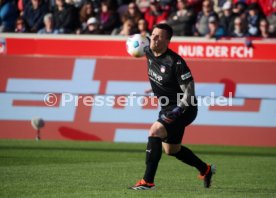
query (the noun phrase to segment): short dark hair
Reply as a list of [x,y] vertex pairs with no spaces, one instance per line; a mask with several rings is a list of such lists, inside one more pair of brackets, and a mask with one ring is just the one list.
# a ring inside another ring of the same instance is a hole
[[171,39],[173,35],[173,30],[170,25],[169,25],[165,23],[161,23],[154,25],[153,29],[157,28],[160,29],[165,30],[167,33],[167,39],[170,40],[171,40]]

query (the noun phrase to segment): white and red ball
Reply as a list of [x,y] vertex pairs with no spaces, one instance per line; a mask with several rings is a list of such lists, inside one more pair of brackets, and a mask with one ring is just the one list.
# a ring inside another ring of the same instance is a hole
[[144,48],[145,47],[149,45],[149,41],[147,37],[140,34],[136,34],[129,36],[126,42],[127,50],[128,54],[134,57],[141,57],[145,55]]

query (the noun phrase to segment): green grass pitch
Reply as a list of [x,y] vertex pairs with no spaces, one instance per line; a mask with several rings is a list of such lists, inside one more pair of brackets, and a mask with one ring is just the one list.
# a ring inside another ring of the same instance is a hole
[[81,198],[86,197],[110,197],[114,198],[135,197],[163,197],[167,198],[186,197],[210,197],[214,198],[231,197],[276,197],[276,148],[237,147],[215,146],[207,146],[187,145],[204,160],[213,163],[217,164],[217,173],[214,177],[212,188],[204,190],[202,181],[197,179],[197,170],[188,166],[173,158],[163,154],[156,177],[155,182],[157,186],[155,190],[143,191],[133,191],[126,188],[132,185],[143,176],[144,169],[145,149],[145,144],[108,143],[96,142],[50,141],[42,141],[38,142],[29,140],[0,140],[0,197],[23,197],[30,198],[34,197],[39,198],[49,197],[60,198],[77,197]]

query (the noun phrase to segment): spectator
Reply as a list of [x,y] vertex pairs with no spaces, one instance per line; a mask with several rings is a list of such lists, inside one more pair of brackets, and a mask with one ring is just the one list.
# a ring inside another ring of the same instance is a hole
[[274,0],[248,0],[245,2],[249,5],[253,3],[257,3],[260,9],[260,12],[266,16],[270,15],[276,7],[276,1]]
[[142,17],[143,19],[143,16],[136,4],[133,2],[132,2],[128,4],[128,8],[127,12],[123,15],[122,22],[123,22],[128,19],[134,20],[132,21],[134,22],[136,27],[137,27],[138,23],[138,22]]
[[57,28],[60,33],[70,33],[74,32],[79,22],[76,11],[74,6],[68,4],[63,0],[55,0],[56,4],[53,9],[53,16],[55,27]]
[[136,0],[136,4],[142,14],[146,14],[145,13],[148,9],[150,5],[150,4],[149,0]]
[[116,10],[112,4],[111,0],[105,0],[101,2],[101,6],[100,17],[99,16],[100,22],[100,28],[103,32],[105,34],[111,34],[112,31],[116,28],[120,26],[120,21],[118,13],[117,14]]
[[0,3],[0,32],[13,32],[15,28],[15,24],[17,17],[17,11],[15,3],[11,0],[1,0]]
[[17,3],[17,9],[19,13],[19,16],[23,16],[23,8],[24,10],[23,5],[23,0],[18,0]]
[[226,1],[222,7],[222,10],[223,12],[221,16],[219,22],[220,20],[220,25],[224,28],[226,35],[229,35],[234,28],[234,21],[235,17],[232,11],[232,5],[230,1]]
[[131,35],[137,32],[137,29],[135,28],[135,24],[133,20],[132,19],[129,19],[125,20],[123,24],[120,28],[116,28],[112,31],[112,35],[116,35],[125,36]]
[[243,2],[238,2],[234,4],[233,12],[235,16],[238,16],[244,19],[246,18],[246,14],[247,4]]
[[147,28],[148,27],[147,23],[145,19],[141,18],[138,22],[138,33],[139,33],[144,36],[148,36],[149,38],[150,34]]
[[97,18],[96,17],[92,17],[88,19],[87,24],[85,29],[82,33],[82,34],[86,34],[97,35],[102,34],[101,30],[99,28],[99,22]]
[[122,19],[124,14],[128,11],[128,4],[131,3],[127,1],[129,0],[120,0],[115,2],[117,2],[117,10],[116,10],[118,14],[120,19]]
[[95,13],[99,14],[101,5],[101,1],[103,0],[87,0],[89,1],[93,4],[94,10]]
[[217,39],[222,37],[225,36],[225,32],[222,26],[220,26],[218,20],[215,16],[211,16],[210,18],[209,16],[208,23],[208,27],[209,31],[207,35],[204,36],[207,38],[215,38]]
[[87,27],[87,22],[89,18],[97,16],[96,15],[96,13],[94,11],[94,7],[92,3],[88,1],[89,2],[86,2],[81,6],[79,14],[80,25],[79,32],[84,31]]
[[202,0],[187,0],[188,6],[192,8],[193,8],[193,11],[194,9],[196,16],[202,9]]
[[193,10],[189,8],[188,7],[187,0],[177,0],[177,11],[173,12],[169,17],[167,23],[172,27],[174,31],[174,35],[179,36],[192,36],[193,34],[193,25],[195,21],[195,14]]
[[27,3],[24,9],[24,12],[23,17],[26,23],[26,25],[29,31],[35,33],[44,26],[43,23],[43,19],[44,15],[48,13],[48,8],[46,4],[45,5],[44,0],[32,0],[28,3]]
[[267,19],[269,23],[269,32],[274,38],[276,35],[276,9],[272,14],[267,17]]
[[220,13],[221,14],[223,9],[223,5],[228,1],[230,0],[213,0],[214,4],[214,10],[220,17]]
[[236,17],[234,21],[234,28],[233,30],[230,34],[231,37],[243,37],[247,36],[246,31],[246,25],[244,20],[242,20],[244,19],[240,17]]
[[197,20],[195,28],[196,28],[195,31],[194,35],[199,36],[204,36],[208,34],[209,32],[208,21],[209,17],[213,16],[217,18],[218,18],[217,14],[214,12],[213,7],[213,1],[211,0],[204,0],[202,6],[202,11],[198,13]]
[[59,34],[59,33],[58,29],[54,28],[53,19],[53,15],[50,13],[49,13],[45,15],[43,21],[44,21],[44,25],[45,27],[39,30],[38,33],[39,34]]
[[161,10],[162,10],[168,13],[168,15],[173,11],[175,11],[175,7],[174,9],[175,5],[174,4],[175,0],[158,0],[159,4],[161,8]]
[[65,0],[66,3],[71,5],[74,6],[74,7],[79,9],[83,3],[83,0]]
[[263,38],[271,38],[272,36],[269,32],[269,25],[268,21],[264,18],[260,20],[259,27],[260,32],[259,36]]
[[144,17],[148,24],[148,27],[149,31],[152,31],[153,27],[155,24],[160,23],[166,21],[168,16],[168,12],[167,11],[163,11],[160,6],[158,0],[150,0],[150,5],[148,9],[145,13]]
[[261,16],[259,11],[259,7],[257,3],[253,3],[249,5],[248,10],[247,22],[248,26],[247,25],[247,30],[250,36],[257,36],[259,33],[259,29],[258,29]]
[[247,4],[245,2],[241,1],[237,1],[235,2],[234,0],[233,4],[234,4],[233,12],[239,14],[244,13],[245,12],[247,8]]
[[22,17],[21,16],[17,18],[15,26],[15,32],[18,33],[26,33],[27,31],[25,23]]
[[[23,16],[24,12],[25,9],[30,2],[30,0],[15,0],[17,3],[17,7],[19,15],[19,16]],[[54,1],[55,0],[44,0],[44,3],[47,4],[47,8],[51,8],[50,3]]]

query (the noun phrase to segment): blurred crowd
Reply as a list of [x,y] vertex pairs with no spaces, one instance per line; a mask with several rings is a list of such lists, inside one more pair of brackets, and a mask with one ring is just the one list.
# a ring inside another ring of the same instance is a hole
[[209,38],[234,37],[248,37],[271,38],[276,37],[276,0],[136,0],[132,1],[122,0],[0,0],[0,32],[28,33],[49,34],[67,34],[120,35],[125,36],[137,33],[149,35],[155,23],[167,23],[171,25],[174,30],[174,36],[195,36]]

